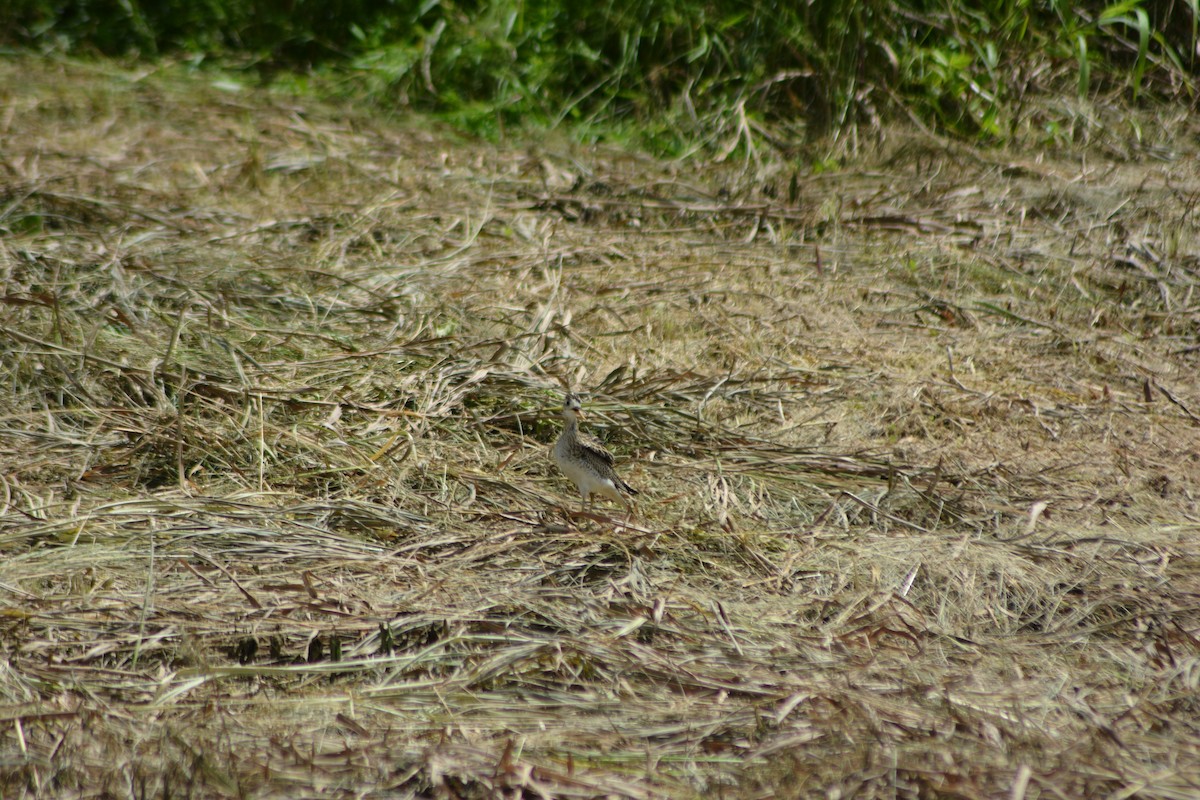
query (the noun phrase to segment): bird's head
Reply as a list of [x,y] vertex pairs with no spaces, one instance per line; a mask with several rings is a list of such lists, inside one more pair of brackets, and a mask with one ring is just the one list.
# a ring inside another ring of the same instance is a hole
[[580,398],[575,393],[567,393],[562,410],[563,417],[568,421],[580,420],[585,419],[585,415],[582,409]]

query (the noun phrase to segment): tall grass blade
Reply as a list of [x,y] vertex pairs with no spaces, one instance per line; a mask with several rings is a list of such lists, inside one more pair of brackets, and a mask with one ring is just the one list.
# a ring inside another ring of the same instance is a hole
[[1135,101],[1139,95],[1147,63],[1151,30],[1148,16],[1145,10],[1137,7],[1134,12],[1136,18],[1139,44],[1133,79],[1133,96]]
[[1078,95],[1080,100],[1086,100],[1089,94],[1090,88],[1090,65],[1088,55],[1088,49],[1087,38],[1082,32],[1076,35],[1076,53],[1079,66],[1078,89]]

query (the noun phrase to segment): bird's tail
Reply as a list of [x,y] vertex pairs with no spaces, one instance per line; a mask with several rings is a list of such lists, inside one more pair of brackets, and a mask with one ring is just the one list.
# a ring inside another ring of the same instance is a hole
[[625,492],[631,495],[638,495],[639,491],[635,489],[631,486],[620,479],[620,488]]

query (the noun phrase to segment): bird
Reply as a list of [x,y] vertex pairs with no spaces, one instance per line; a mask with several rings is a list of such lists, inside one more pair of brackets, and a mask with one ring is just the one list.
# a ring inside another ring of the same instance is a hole
[[590,504],[592,494],[599,494],[622,503],[628,512],[633,513],[628,496],[634,496],[640,493],[624,481],[614,470],[614,456],[598,441],[589,435],[580,433],[578,423],[585,417],[579,397],[573,393],[567,393],[562,410],[564,427],[553,448],[554,459],[561,470],[577,487],[582,495],[581,510]]

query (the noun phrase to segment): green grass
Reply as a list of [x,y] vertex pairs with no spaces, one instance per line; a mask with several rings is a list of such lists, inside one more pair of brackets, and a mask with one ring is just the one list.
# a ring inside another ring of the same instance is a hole
[[251,79],[352,97],[400,112],[410,108],[434,111],[464,130],[496,139],[514,127],[565,127],[584,140],[630,139],[661,154],[679,155],[697,150],[753,159],[765,150],[801,154],[818,164],[828,156],[808,146],[815,138],[849,138],[895,119],[913,118],[932,130],[989,143],[1058,135],[1074,112],[1047,106],[1044,98],[1069,91],[1085,104],[1121,97],[1128,101],[1185,102],[1195,93],[1198,10],[1196,1],[1162,4],[1125,0],[1111,5],[1005,0],[979,5],[945,0],[848,0],[824,3],[651,0],[580,6],[556,0],[492,2],[280,3],[219,1],[149,3],[84,0],[67,5],[44,0],[16,0],[0,12],[0,34],[9,44],[72,53],[98,52],[153,59],[163,56],[249,72]]

